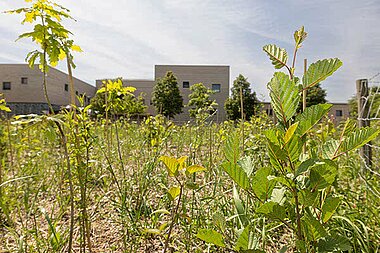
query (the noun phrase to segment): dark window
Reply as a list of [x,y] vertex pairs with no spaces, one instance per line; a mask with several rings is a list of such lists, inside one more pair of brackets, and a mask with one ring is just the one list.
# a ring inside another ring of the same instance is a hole
[[150,105],[153,105],[153,102],[151,98],[150,101]]
[[183,84],[183,88],[189,88],[190,86],[190,85],[189,81],[184,81]]
[[341,110],[336,110],[336,116],[338,117],[342,117],[343,115],[343,111]]
[[64,90],[67,91],[69,90],[69,85],[67,84],[64,85]]
[[77,90],[75,93],[78,97],[79,94]]
[[28,84],[28,78],[26,77],[22,77],[21,80],[21,84]]
[[3,90],[11,90],[11,82],[3,82]]
[[220,92],[221,90],[221,85],[219,84],[212,84],[212,90],[215,92]]

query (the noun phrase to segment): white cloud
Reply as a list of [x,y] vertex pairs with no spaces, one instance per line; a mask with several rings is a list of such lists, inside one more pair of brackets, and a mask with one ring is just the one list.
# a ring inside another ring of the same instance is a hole
[[[262,50],[264,44],[275,43],[292,53],[292,34],[299,26],[304,25],[310,36],[300,52],[298,73],[302,73],[302,60],[307,57],[310,63],[320,58],[337,57],[343,59],[344,65],[335,76],[325,81],[324,86],[327,90],[329,100],[336,102],[346,101],[354,92],[355,78],[369,77],[380,71],[380,66],[376,64],[380,54],[380,30],[378,29],[380,5],[378,1],[365,0],[359,2],[355,0],[343,1],[308,1],[294,0],[290,1],[210,0],[110,0],[105,1],[95,0],[61,0],[60,3],[71,9],[71,13],[77,22],[64,22],[75,35],[74,39],[84,49],[85,53],[76,55],[77,68],[74,73],[80,78],[92,83],[99,78],[120,76],[135,78],[153,78],[153,64],[226,64],[231,66],[231,76],[232,80],[240,73],[248,77],[258,94],[263,94],[267,97],[266,84],[270,79],[274,70]],[[27,41],[14,43],[17,35],[30,29],[19,24],[21,17],[0,15],[1,47],[0,62],[22,62],[27,51],[34,47]],[[24,1],[1,1],[0,10],[11,9],[24,5]]]

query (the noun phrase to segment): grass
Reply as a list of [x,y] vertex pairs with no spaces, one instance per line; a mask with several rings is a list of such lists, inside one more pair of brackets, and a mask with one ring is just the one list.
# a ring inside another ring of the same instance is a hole
[[[135,123],[119,120],[108,124],[83,118],[82,123],[91,121],[91,125],[64,125],[72,175],[73,193],[70,192],[70,180],[68,166],[60,136],[54,123],[48,120],[25,124],[4,121],[0,129],[1,158],[0,183],[0,252],[64,252],[69,248],[71,215],[70,202],[74,203],[73,228],[73,252],[162,252],[171,220],[171,214],[175,206],[167,194],[167,189],[176,182],[168,176],[163,164],[158,159],[163,155],[176,157],[188,156],[189,163],[203,165],[207,171],[187,181],[193,188],[185,192],[179,207],[180,216],[174,225],[169,243],[169,252],[224,252],[195,238],[200,228],[212,228],[223,233],[229,240],[225,243],[231,247],[241,226],[235,205],[232,180],[218,167],[224,158],[222,150],[226,137],[232,133],[242,134],[241,125],[235,125],[231,122],[193,126],[188,125],[178,126],[156,118],[147,122]],[[380,243],[379,232],[379,180],[375,176],[369,180],[360,178],[355,156],[341,159],[345,165],[340,173],[341,195],[346,198],[338,213],[348,219],[335,218],[337,229],[342,229],[352,240],[355,252],[376,252]],[[255,166],[268,164],[263,133],[271,123],[264,117],[258,117],[244,124],[244,152],[253,159]],[[266,245],[267,252],[277,252],[282,246],[294,244],[294,239],[284,226],[267,227],[264,220],[257,219],[254,224],[259,235],[256,242]],[[255,201],[242,193],[239,199],[248,206],[255,206]],[[270,237],[267,231],[278,231],[278,236]]]

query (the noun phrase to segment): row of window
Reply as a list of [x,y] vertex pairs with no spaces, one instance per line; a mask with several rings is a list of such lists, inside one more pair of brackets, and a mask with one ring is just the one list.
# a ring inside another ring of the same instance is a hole
[[[220,92],[221,90],[221,84],[212,84],[212,90],[215,92]],[[183,83],[182,87],[185,88],[185,89],[190,88],[190,82],[188,81],[183,81]]]
[[[10,82],[6,81],[8,82],[3,82],[3,90],[11,90],[11,82]],[[26,77],[21,77],[21,84],[28,84],[28,78]]]

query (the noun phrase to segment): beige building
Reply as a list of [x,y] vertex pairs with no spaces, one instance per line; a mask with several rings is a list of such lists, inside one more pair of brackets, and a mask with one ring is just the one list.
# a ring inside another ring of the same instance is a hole
[[[4,94],[4,97],[13,114],[25,114],[34,113],[39,114],[48,112],[48,107],[43,90],[43,76],[37,65],[32,69],[26,64],[0,64],[0,92]],[[68,105],[70,100],[68,75],[54,68],[50,68],[47,77],[47,92],[54,109],[58,111],[63,106]],[[74,77],[74,83],[76,95],[83,95],[87,105],[90,101],[90,98],[94,96],[96,90],[95,87]]]
[[[150,80],[139,80],[127,79],[123,80],[123,85],[128,86],[132,86],[137,89],[136,96],[142,92],[145,92],[145,103],[148,107],[147,113],[154,116],[156,113],[155,109],[152,103],[152,96],[153,88],[157,80],[165,76],[168,71],[172,71],[177,78],[178,82],[178,85],[184,101],[184,105],[188,104],[189,99],[188,97],[191,92],[190,90],[190,86],[197,83],[202,83],[207,87],[208,87],[216,92],[212,96],[218,104],[217,111],[213,117],[214,120],[219,122],[226,119],[226,114],[224,108],[224,103],[229,95],[229,90],[230,70],[229,66],[190,65],[155,65],[154,79]],[[174,117],[175,121],[187,121],[190,119],[188,111],[189,107],[183,107],[183,113]],[[102,83],[104,79],[95,81],[97,88],[101,87]]]
[[[330,103],[333,105],[327,115],[336,125],[345,120],[350,116],[348,103]],[[269,116],[274,119],[275,115],[270,103],[268,102],[263,102],[261,104],[262,106],[261,110],[265,112]]]

